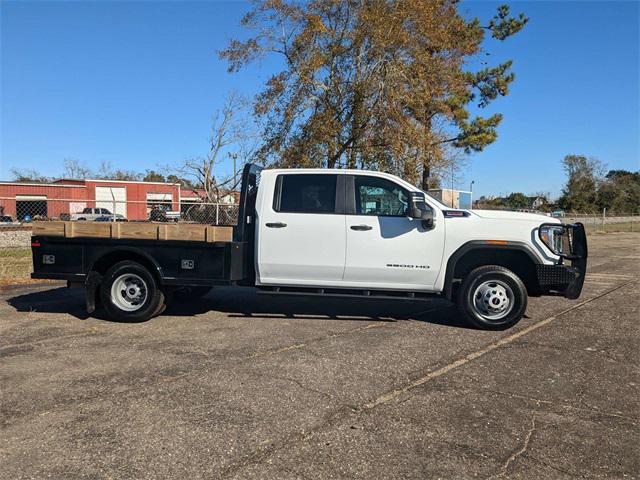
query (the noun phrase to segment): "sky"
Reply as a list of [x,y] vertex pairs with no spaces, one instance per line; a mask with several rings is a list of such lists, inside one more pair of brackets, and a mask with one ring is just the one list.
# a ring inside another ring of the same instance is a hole
[[[5,1],[0,1],[0,179],[10,179],[12,168],[32,168],[49,177],[62,174],[64,158],[73,158],[95,169],[104,160],[116,168],[140,171],[178,164],[186,158],[206,154],[211,118],[231,90],[250,97],[258,93],[280,62],[270,58],[233,74],[227,73],[227,64],[216,55],[230,39],[247,36],[239,21],[250,5],[244,2],[76,1]],[[494,102],[486,113],[501,112],[504,116],[496,142],[481,152],[468,156],[462,170],[454,178],[454,187],[466,190],[474,180],[474,197],[520,191],[529,194],[546,191],[557,197],[565,181],[560,161],[566,154],[582,154],[598,158],[612,169],[640,170],[640,106],[639,43],[640,3],[633,1],[537,1],[510,3],[513,13],[524,12],[531,20],[522,32],[504,42],[488,42],[492,63],[513,58],[516,77],[509,95]],[[460,7],[465,15],[489,19],[499,3],[467,0]],[[444,186],[450,186],[452,180],[444,178]]]

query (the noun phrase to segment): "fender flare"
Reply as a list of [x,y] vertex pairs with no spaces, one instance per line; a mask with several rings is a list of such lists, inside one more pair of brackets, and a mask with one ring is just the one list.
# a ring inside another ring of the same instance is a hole
[[531,259],[534,264],[543,264],[543,263],[532,248],[524,242],[514,241],[509,241],[502,243],[495,243],[485,240],[472,240],[461,245],[449,258],[447,262],[444,284],[444,295],[447,299],[452,300],[453,288],[453,275],[458,261],[466,254],[474,250],[502,250],[519,251],[523,252]]
[[120,247],[109,249],[111,250],[105,252],[101,255],[94,257],[89,267],[86,271],[88,274],[94,270],[95,264],[107,256],[120,253],[129,253],[143,258],[153,267],[152,274],[155,274],[161,284],[164,283],[164,274],[160,265],[154,258],[142,249],[128,246],[120,246]]

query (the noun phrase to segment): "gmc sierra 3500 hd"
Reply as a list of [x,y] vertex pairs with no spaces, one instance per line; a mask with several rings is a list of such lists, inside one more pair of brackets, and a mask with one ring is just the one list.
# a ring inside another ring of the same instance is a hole
[[261,169],[253,164],[244,167],[238,222],[229,241],[208,242],[107,238],[62,238],[36,234],[32,239],[34,278],[67,280],[70,285],[84,285],[89,313],[100,303],[112,320],[143,321],[160,313],[173,294],[203,295],[214,285],[245,285],[274,294],[341,295],[395,299],[426,299],[438,296],[456,302],[463,319],[479,329],[505,329],[517,323],[525,313],[528,296],[561,295],[574,300],[581,294],[586,271],[587,245],[583,224],[562,225],[558,220],[534,214],[512,212],[451,209],[395,175],[369,171],[306,169]]

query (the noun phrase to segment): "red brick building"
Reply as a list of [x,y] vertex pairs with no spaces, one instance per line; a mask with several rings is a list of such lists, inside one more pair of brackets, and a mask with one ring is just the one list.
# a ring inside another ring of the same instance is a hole
[[180,184],[135,181],[85,180],[63,179],[47,184],[11,182],[0,182],[0,214],[9,215],[18,220],[22,220],[27,215],[34,217],[58,218],[63,214],[72,214],[81,212],[85,207],[104,208],[123,215],[130,220],[145,220],[149,218],[149,212],[154,205],[161,205],[167,210],[179,211],[181,201],[199,201],[198,195],[190,191],[181,191]]

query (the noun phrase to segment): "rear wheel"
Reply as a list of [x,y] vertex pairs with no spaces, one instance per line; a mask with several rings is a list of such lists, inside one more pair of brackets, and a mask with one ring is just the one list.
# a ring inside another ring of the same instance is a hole
[[136,322],[148,320],[160,312],[164,303],[164,297],[157,284],[155,277],[141,264],[128,260],[117,263],[108,270],[103,279],[100,289],[100,295],[103,306],[107,313],[108,317],[114,320]]
[[490,265],[477,268],[472,271],[466,276],[458,293],[457,304],[459,309],[466,321],[477,328],[489,330],[501,330],[506,329],[518,323],[526,311],[527,303],[527,293],[525,285],[515,273],[503,267],[495,265]]

